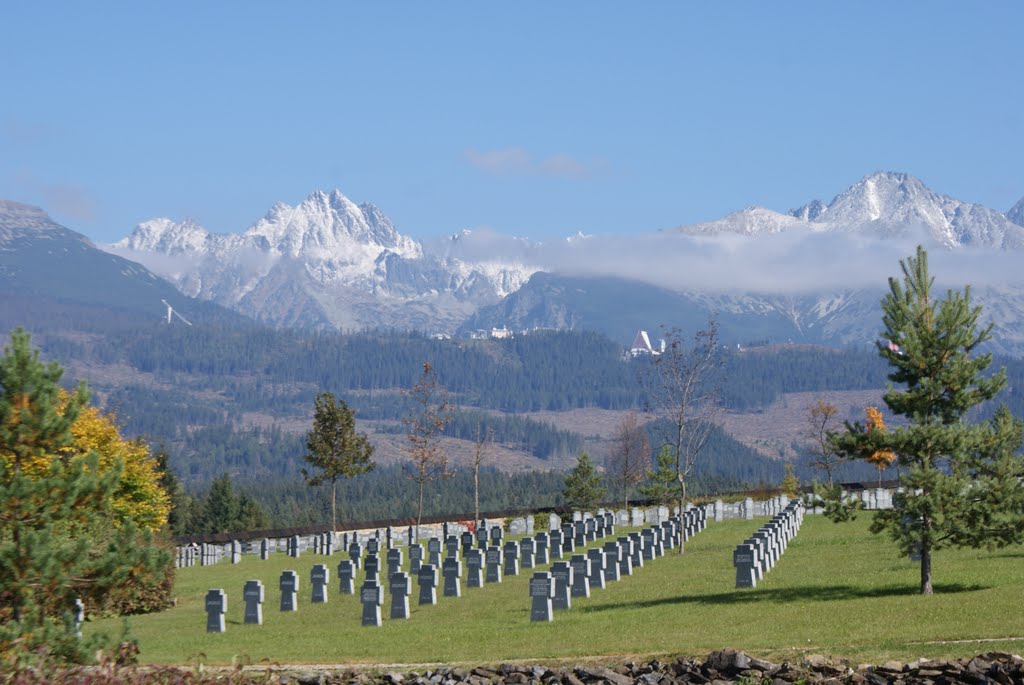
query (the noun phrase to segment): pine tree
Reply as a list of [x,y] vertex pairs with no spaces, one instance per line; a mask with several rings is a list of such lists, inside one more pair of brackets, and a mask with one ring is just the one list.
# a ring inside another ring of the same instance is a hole
[[604,495],[606,491],[602,484],[602,476],[596,470],[586,452],[581,452],[573,469],[566,476],[563,497],[566,504],[572,511],[591,511]]
[[664,445],[659,451],[655,470],[648,469],[646,473],[646,482],[637,489],[640,495],[660,505],[668,505],[674,498],[677,485],[676,470],[676,461],[671,449],[668,445]]
[[925,249],[919,247],[915,256],[900,262],[903,278],[889,278],[889,291],[882,303],[885,342],[878,344],[879,353],[891,365],[890,386],[883,399],[892,413],[904,417],[908,425],[879,430],[870,423],[847,424],[847,431],[833,441],[842,456],[870,461],[886,451],[894,453],[900,467],[902,491],[894,496],[894,509],[877,511],[871,527],[874,532],[887,531],[904,553],[920,553],[920,593],[933,594],[932,552],[950,546],[999,546],[1018,541],[1024,536],[1024,461],[1019,454],[1023,424],[1002,407],[989,422],[971,422],[969,410],[994,397],[1007,382],[1004,371],[983,375],[991,362],[991,354],[978,353],[979,346],[991,339],[992,325],[979,329],[980,307],[972,306],[970,286],[961,291],[948,290],[945,298],[934,299]]
[[[87,642],[79,639],[68,616],[76,597],[95,604],[112,589],[132,582],[141,575],[151,577],[169,562],[169,555],[155,549],[148,535],[140,536],[130,518],[112,526],[111,505],[119,487],[121,464],[103,470],[96,452],[80,458],[56,458],[73,443],[72,425],[89,398],[83,385],[60,408],[59,380],[64,372],[56,362],[44,365],[31,347],[29,334],[18,328],[0,360],[0,661],[44,654],[71,661],[84,661],[107,639],[103,635]],[[95,536],[97,530],[105,530],[103,538]]]
[[343,400],[339,401],[330,392],[323,392],[316,397],[312,431],[307,434],[305,462],[318,471],[312,475],[304,468],[302,473],[308,485],[316,486],[327,482],[331,483],[331,530],[337,530],[337,481],[342,478],[351,478],[370,471],[375,467],[371,459],[374,449],[366,435],[356,432],[354,413]]

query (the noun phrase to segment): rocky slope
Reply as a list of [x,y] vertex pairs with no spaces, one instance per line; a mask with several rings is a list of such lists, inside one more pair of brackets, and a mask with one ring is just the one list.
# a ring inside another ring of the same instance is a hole
[[175,284],[186,294],[219,303],[275,325],[359,329],[371,327],[393,327],[448,330],[481,305],[493,303],[520,286],[533,271],[523,264],[496,259],[477,263],[460,256],[469,234],[452,238],[445,253],[426,252],[420,243],[399,233],[382,211],[370,204],[357,205],[336,190],[328,194],[317,190],[297,206],[276,203],[266,215],[240,234],[215,234],[188,220],[179,223],[166,219],[154,219],[138,225],[129,236],[110,247],[111,251],[139,261]]

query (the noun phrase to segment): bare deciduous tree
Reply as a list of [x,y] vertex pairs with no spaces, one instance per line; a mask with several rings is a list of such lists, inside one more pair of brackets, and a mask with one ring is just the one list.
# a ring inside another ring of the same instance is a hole
[[606,460],[606,467],[609,478],[620,488],[624,503],[624,508],[628,511],[628,501],[630,490],[642,481],[651,460],[651,448],[647,433],[636,414],[630,411],[620,422],[612,439],[612,448]]
[[721,367],[716,323],[713,319],[708,321],[708,327],[695,333],[691,344],[687,344],[680,330],[674,327],[662,329],[667,346],[652,362],[642,377],[651,411],[670,422],[671,428],[663,443],[669,447],[675,459],[675,473],[678,486],[678,505],[681,512],[685,508],[688,481],[715,427],[720,408],[719,400],[720,392],[717,382]]
[[406,469],[406,478],[417,483],[419,492],[416,531],[418,537],[422,516],[425,484],[440,478],[450,478],[454,473],[449,466],[448,458],[440,443],[441,435],[451,419],[451,409],[446,397],[446,391],[437,381],[435,372],[429,363],[423,363],[423,377],[410,389],[402,393],[415,401],[415,412],[402,420],[406,427],[408,444],[403,449],[409,459]]
[[827,477],[829,489],[833,486],[833,472],[844,462],[830,443],[829,434],[834,432],[835,425],[838,420],[839,408],[823,399],[819,398],[808,409],[807,421],[808,427],[805,435],[810,452],[809,464],[813,468],[824,471]]
[[484,430],[482,425],[478,424],[474,439],[474,457],[473,461],[474,477],[474,491],[475,521],[480,522],[479,489],[479,470],[482,463],[487,456],[487,453],[493,439],[493,433],[490,429]]

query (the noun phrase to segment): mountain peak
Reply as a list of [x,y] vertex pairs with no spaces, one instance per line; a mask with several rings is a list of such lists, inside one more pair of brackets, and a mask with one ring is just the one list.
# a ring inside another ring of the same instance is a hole
[[1007,218],[1016,225],[1024,227],[1024,196],[1006,213]]

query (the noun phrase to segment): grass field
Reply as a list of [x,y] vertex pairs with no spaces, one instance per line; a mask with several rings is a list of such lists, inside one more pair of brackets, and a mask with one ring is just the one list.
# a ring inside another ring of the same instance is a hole
[[[463,598],[439,598],[438,606],[418,607],[414,582],[409,621],[388,620],[389,596],[385,599],[383,628],[363,628],[356,596],[339,595],[335,576],[338,554],[326,562],[331,570],[331,597],[328,605],[310,605],[309,569],[326,558],[308,554],[296,561],[279,554],[264,562],[247,555],[241,564],[179,570],[176,585],[177,606],[162,613],[130,618],[131,633],[140,641],[143,662],[192,663],[203,657],[211,663],[229,663],[235,658],[253,662],[402,664],[539,660],[546,663],[597,656],[611,662],[668,654],[703,656],[711,650],[731,646],[766,658],[781,659],[820,652],[856,662],[961,656],[996,650],[1024,653],[1024,547],[992,551],[944,550],[934,555],[935,596],[919,596],[919,566],[899,557],[889,539],[869,534],[867,517],[840,526],[817,516],[807,516],[802,531],[757,589],[735,590],[731,551],[764,520],[715,522],[688,543],[685,555],[668,554],[587,599],[574,598],[572,610],[556,613],[553,623],[529,622],[528,572],[481,589],[463,589]],[[266,587],[263,626],[243,625],[241,589],[249,578],[260,578]],[[209,588],[223,588],[228,595],[227,632],[206,634],[203,596]],[[300,575],[299,612],[279,613],[278,575],[288,567]],[[118,631],[120,619],[91,622],[88,630]]]

